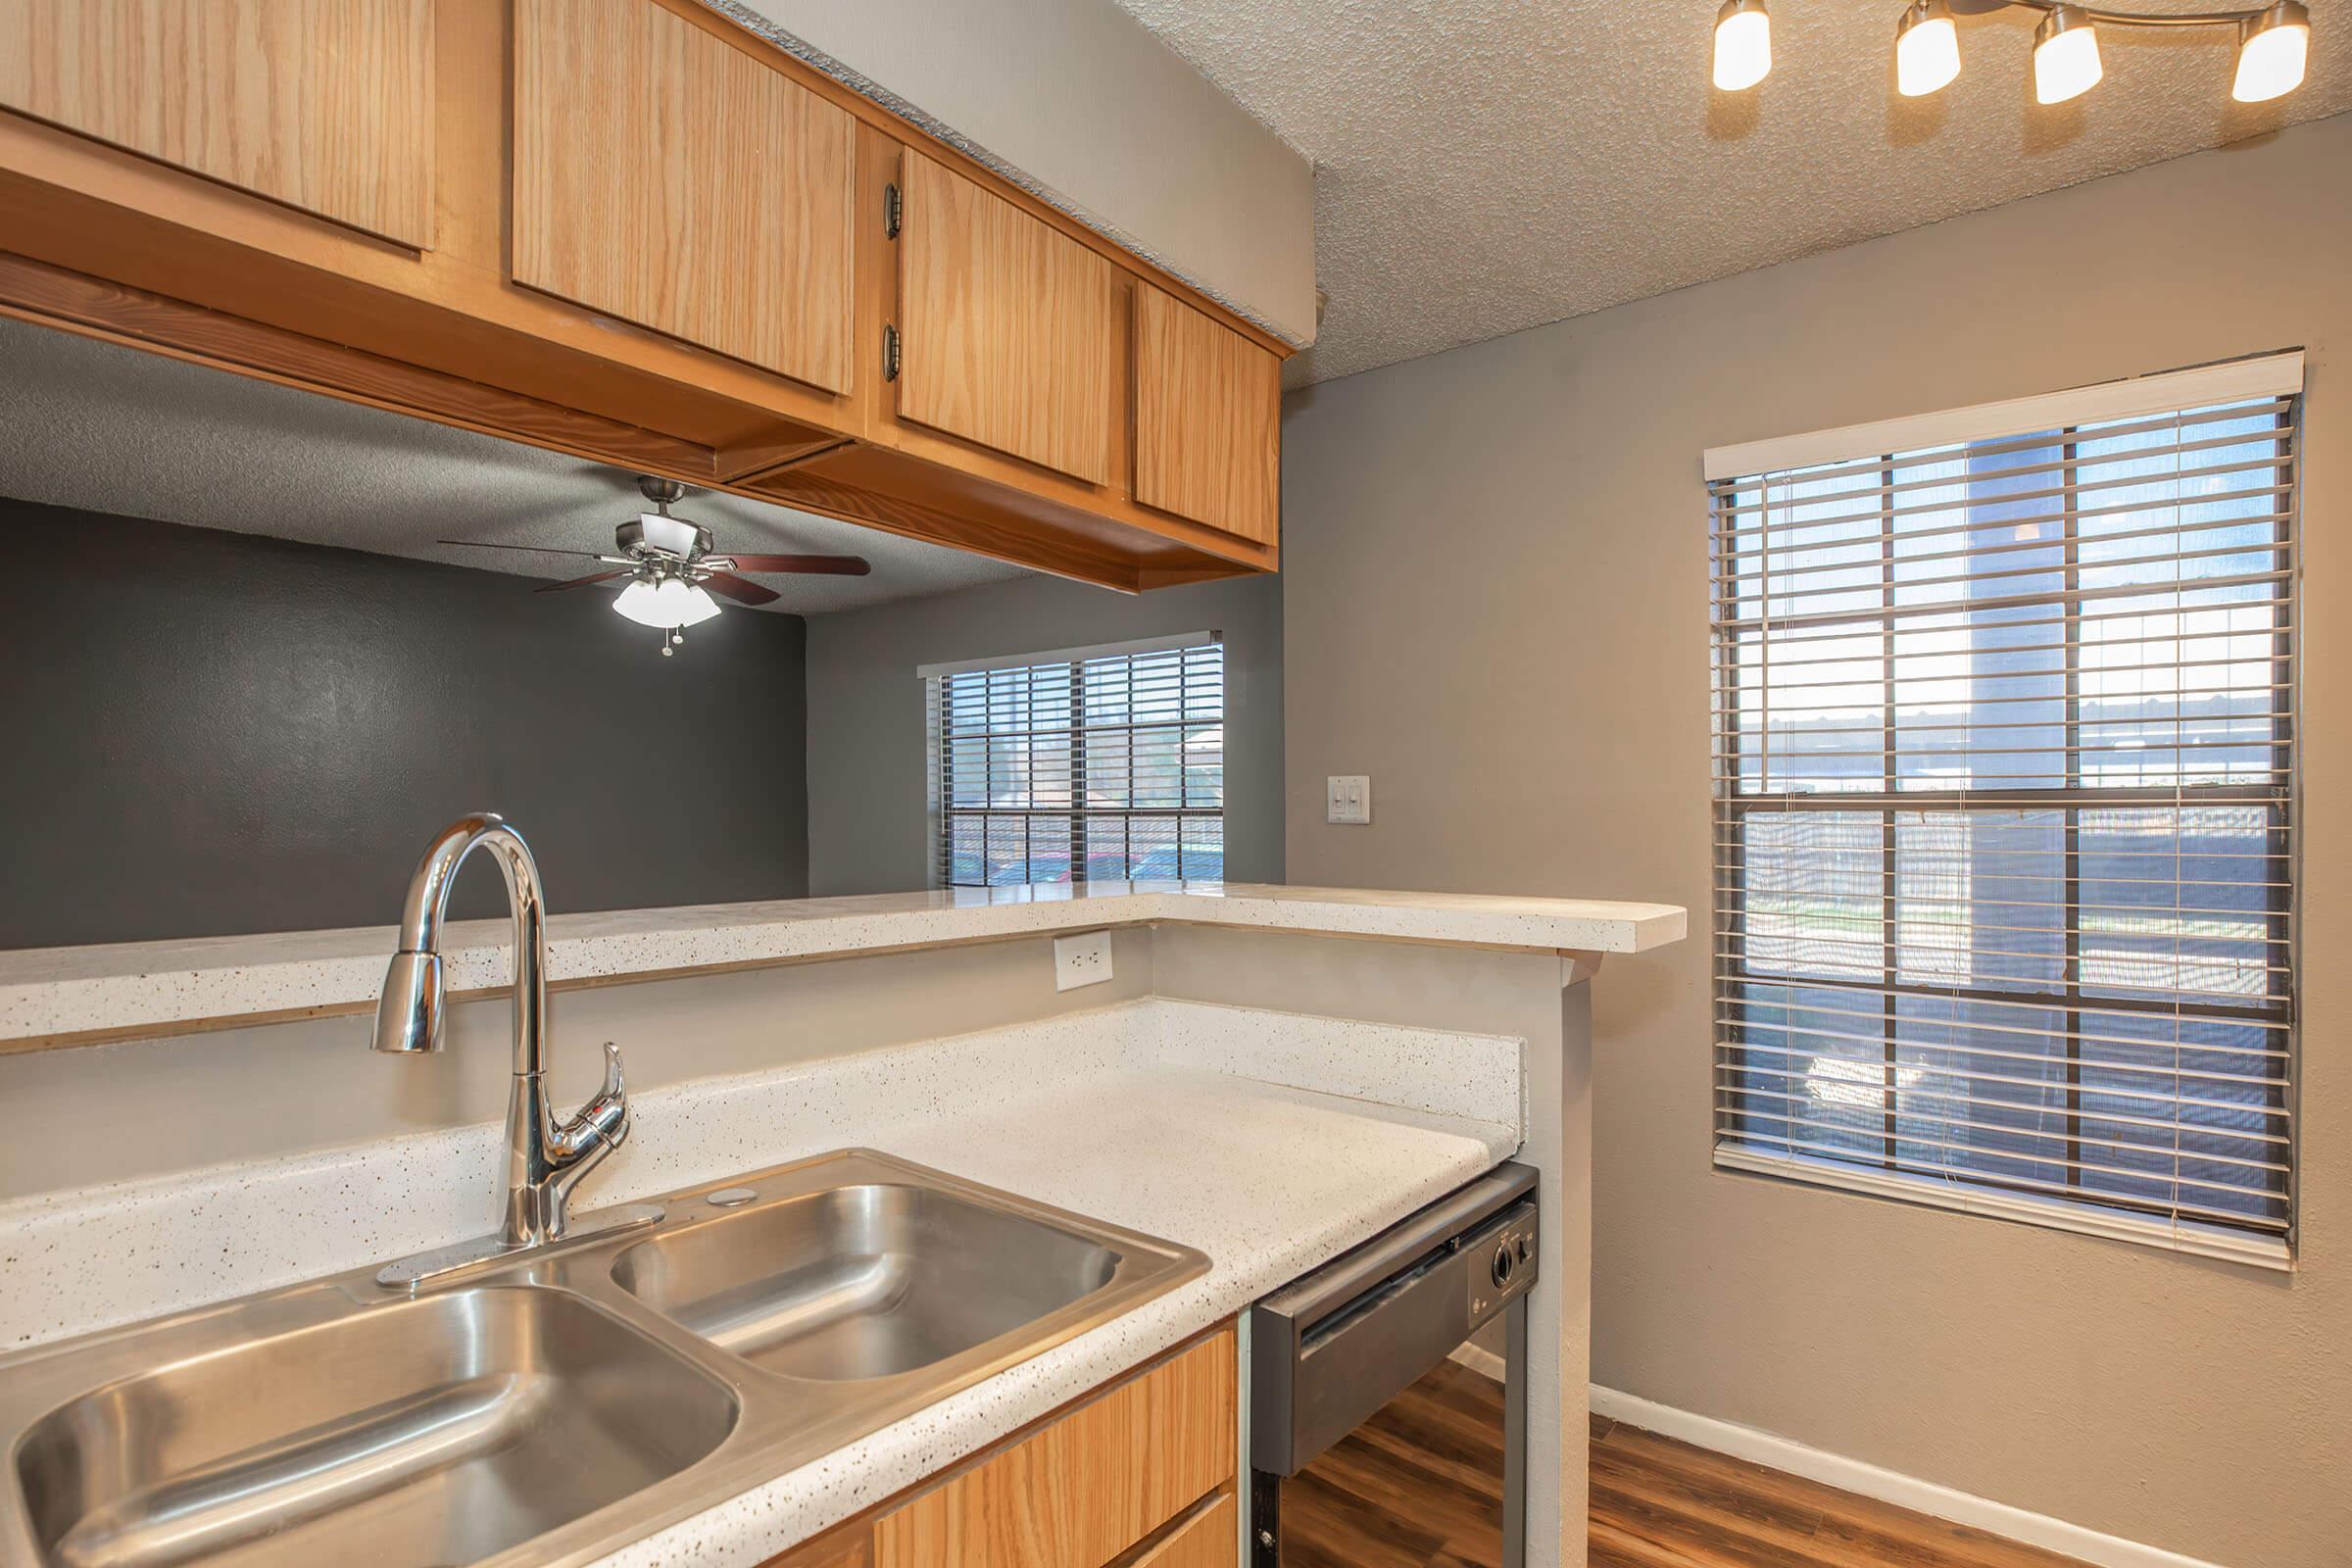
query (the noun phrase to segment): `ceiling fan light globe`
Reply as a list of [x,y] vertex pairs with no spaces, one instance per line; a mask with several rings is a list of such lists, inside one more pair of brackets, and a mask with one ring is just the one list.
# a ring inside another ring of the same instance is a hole
[[705,621],[720,613],[720,608],[702,586],[674,577],[664,577],[653,584],[641,578],[634,581],[612,602],[615,612],[640,624],[670,631]]
[[641,578],[631,582],[613,602],[613,611],[640,624],[668,631],[708,620],[720,612],[720,608],[702,587],[676,577],[664,577],[654,583]]
[[637,623],[651,627],[665,627],[671,623],[662,618],[662,610],[658,603],[658,593],[654,586],[641,577],[630,582],[612,602],[612,609],[621,615]]
[[1958,76],[1961,67],[1956,24],[1946,0],[1919,0],[1905,11],[1898,26],[1896,49],[1897,92],[1906,97],[1925,96],[1940,90]]

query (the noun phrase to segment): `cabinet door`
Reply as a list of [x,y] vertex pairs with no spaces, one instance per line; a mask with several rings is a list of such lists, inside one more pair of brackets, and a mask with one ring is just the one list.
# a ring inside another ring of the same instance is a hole
[[1228,1330],[1108,1392],[1004,1451],[877,1519],[873,1536],[874,1568],[1101,1568],[1235,1475],[1235,1335]]
[[850,113],[653,0],[515,0],[512,270],[514,281],[837,393],[850,385],[853,265],[852,183],[855,122]]
[[0,0],[0,106],[415,249],[432,247],[433,89],[432,0]]
[[1239,1536],[1234,1494],[1228,1492],[1202,1504],[1158,1539],[1118,1560],[1112,1568],[1236,1568],[1239,1555]]
[[1138,289],[1135,363],[1136,406],[1136,501],[1259,543],[1276,541],[1279,493],[1279,364],[1273,354],[1157,288],[1145,285]]
[[899,317],[903,358],[897,406],[899,416],[1102,486],[1113,483],[1117,440],[1125,413],[1123,382],[1126,278],[1110,262],[1003,198],[909,148],[905,157]]

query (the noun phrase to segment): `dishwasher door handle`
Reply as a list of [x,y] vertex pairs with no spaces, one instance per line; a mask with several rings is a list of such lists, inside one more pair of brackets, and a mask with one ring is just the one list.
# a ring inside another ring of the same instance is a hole
[[1278,1314],[1300,1326],[1298,1336],[1302,1340],[1314,1326],[1466,1230],[1533,1193],[1537,1184],[1534,1168],[1507,1161],[1260,1301],[1258,1309]]

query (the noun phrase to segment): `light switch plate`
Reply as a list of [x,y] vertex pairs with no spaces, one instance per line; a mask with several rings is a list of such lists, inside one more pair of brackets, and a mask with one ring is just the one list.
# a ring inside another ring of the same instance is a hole
[[1366,826],[1371,820],[1371,781],[1368,775],[1334,775],[1327,778],[1327,823]]
[[1111,940],[1109,931],[1097,931],[1054,939],[1055,989],[1061,991],[1105,982],[1113,978]]

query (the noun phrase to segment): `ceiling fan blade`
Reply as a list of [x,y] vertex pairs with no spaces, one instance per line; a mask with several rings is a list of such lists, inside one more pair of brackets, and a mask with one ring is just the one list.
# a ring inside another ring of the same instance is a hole
[[546,584],[533,591],[539,593],[559,592],[631,575],[631,570],[623,569],[598,573],[566,581]]
[[780,595],[765,587],[724,571],[710,571],[701,578],[705,587],[747,605],[760,605],[775,601]]
[[727,553],[735,571],[761,573],[828,574],[861,576],[870,573],[870,565],[864,559],[851,556],[806,555],[752,555]]
[[435,543],[449,546],[549,554],[557,554],[598,560],[610,560],[614,558],[596,552],[559,549],[513,544],[451,540],[445,539]]

